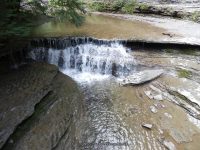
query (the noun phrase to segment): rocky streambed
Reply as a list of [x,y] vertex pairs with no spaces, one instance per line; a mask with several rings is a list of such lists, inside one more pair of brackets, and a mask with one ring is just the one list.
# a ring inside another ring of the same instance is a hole
[[[56,149],[60,150],[73,149],[162,149],[179,149],[198,150],[200,137],[199,104],[199,90],[200,85],[199,80],[200,67],[199,58],[199,50],[190,49],[190,51],[183,51],[178,49],[152,48],[146,49],[137,46],[127,47],[118,41],[85,40],[76,38],[71,41],[63,40],[52,43],[51,41],[43,43],[44,40],[34,40],[27,56],[37,61],[23,65],[16,70],[5,72],[1,75],[1,123],[1,149],[18,149],[22,150],[31,149],[35,150],[40,149]],[[130,79],[125,82],[131,81],[131,85],[123,85],[125,79]]]
[[[20,64],[12,65],[10,70],[6,69],[11,65],[7,63],[8,56],[1,57],[0,62],[1,70],[0,81],[0,149],[4,150],[35,150],[42,149],[46,150],[93,149],[103,149],[107,150],[122,149],[156,150],[167,149],[171,150],[178,149],[198,150],[200,146],[199,142],[200,138],[200,94],[200,68],[199,29],[199,24],[177,20],[160,18],[113,14],[98,13],[88,17],[86,22],[80,29],[68,24],[60,23],[56,25],[51,23],[45,24],[36,29],[36,36],[44,35],[48,38],[34,38],[26,48],[25,53],[22,57]],[[70,34],[77,37],[64,37]],[[86,38],[82,36],[90,36],[96,38]],[[169,22],[174,24],[171,26],[167,26]],[[57,37],[52,38],[52,34]]]

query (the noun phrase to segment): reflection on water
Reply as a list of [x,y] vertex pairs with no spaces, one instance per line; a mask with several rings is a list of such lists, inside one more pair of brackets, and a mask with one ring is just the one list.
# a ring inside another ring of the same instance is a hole
[[133,39],[135,38],[140,39],[154,39],[154,40],[161,37],[162,35],[163,29],[150,25],[150,24],[138,21],[132,21],[124,20],[106,16],[98,15],[92,15],[86,17],[86,21],[85,22],[82,26],[78,27],[75,26],[70,23],[67,22],[61,23],[52,22],[46,23],[42,25],[35,30],[35,36],[50,37],[71,36],[89,36],[102,39],[116,39],[116,37],[119,39],[128,39],[126,38]]

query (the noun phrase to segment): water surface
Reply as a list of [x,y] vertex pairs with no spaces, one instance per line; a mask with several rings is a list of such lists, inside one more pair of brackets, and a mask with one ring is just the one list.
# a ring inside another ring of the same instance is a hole
[[154,39],[154,40],[158,39],[163,36],[162,34],[165,30],[161,28],[157,27],[141,21],[130,21],[122,19],[115,18],[110,16],[96,15],[91,15],[86,17],[86,21],[85,22],[82,26],[78,27],[68,22],[49,22],[42,25],[35,30],[35,36],[49,37],[78,36],[89,36],[101,39]]

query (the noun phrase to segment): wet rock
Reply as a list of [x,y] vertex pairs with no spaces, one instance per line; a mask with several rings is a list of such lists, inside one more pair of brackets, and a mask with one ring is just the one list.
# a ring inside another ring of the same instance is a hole
[[173,37],[173,35],[169,33],[161,33],[164,35],[171,37]]
[[166,140],[165,141],[164,139],[163,144],[168,150],[176,150],[176,148],[174,144],[170,141]]
[[134,74],[127,77],[127,78],[123,80],[122,85],[136,85],[145,83],[149,81],[151,81],[157,78],[163,74],[163,70],[159,69],[155,70],[145,70]]
[[128,110],[131,114],[135,114],[140,113],[140,110],[138,106],[135,106],[128,109]]
[[117,65],[118,64],[114,63],[112,65],[112,75],[116,77],[117,77]]
[[160,101],[164,99],[163,98],[161,94],[159,94],[154,96],[153,95],[153,99]]
[[[149,87],[155,92],[161,94],[162,92],[160,89],[151,84]],[[155,95],[155,94],[154,93],[154,95]]]
[[61,68],[62,68],[65,62],[64,57],[63,51],[61,51],[60,54],[58,62],[58,66]]
[[158,111],[154,106],[150,106],[150,109],[152,113],[157,113]]
[[80,71],[82,71],[82,66],[83,62],[82,57],[81,55],[78,55],[76,61],[76,68]]
[[151,95],[151,91],[144,91],[145,95],[150,99],[153,99],[153,96]]
[[172,118],[173,118],[171,114],[167,113],[164,113],[165,116],[171,119]]
[[153,125],[151,124],[142,124],[142,128],[143,127],[147,129],[152,129]]
[[51,83],[53,79],[57,74],[58,70],[55,66],[51,65],[47,65],[43,63],[32,63],[34,64],[24,66],[16,70],[0,76],[1,79],[0,84],[0,114],[4,114],[1,118],[0,125],[0,148],[3,146],[9,137],[14,131],[17,126],[24,120],[31,116],[33,114],[35,105],[39,103],[52,89],[51,87]]
[[75,58],[72,54],[70,57],[70,68],[75,68]]
[[171,128],[173,129],[170,129],[170,133],[169,133],[177,143],[190,142],[192,141],[192,138],[186,133],[181,131],[181,130],[175,128]]
[[162,109],[166,107],[164,104],[159,103],[155,103],[154,106],[158,109]]
[[158,129],[159,133],[162,134],[164,133],[162,129]]
[[[80,102],[81,96],[75,82],[70,78],[66,76],[61,73],[57,73],[51,83],[52,88],[52,92],[45,96],[37,105],[33,114],[26,120],[21,124],[18,127],[8,141],[14,141],[12,142],[7,142],[4,146],[2,150],[29,150],[27,149],[36,150],[40,149],[44,150],[55,149],[55,150],[64,149],[75,149],[74,146],[76,142],[75,134],[75,127],[74,123],[77,123],[77,120],[80,120],[81,112],[81,106],[82,106]],[[64,147],[66,148],[59,148]]]

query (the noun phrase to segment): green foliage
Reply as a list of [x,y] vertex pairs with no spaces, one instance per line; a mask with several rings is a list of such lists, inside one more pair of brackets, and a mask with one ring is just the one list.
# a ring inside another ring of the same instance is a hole
[[51,0],[47,1],[39,0],[1,0],[0,3],[0,41],[1,43],[2,39],[18,37],[25,37],[31,34],[32,28],[39,24],[39,20],[42,18],[56,19],[58,21],[62,21],[67,20],[77,25],[77,26],[81,25],[84,20],[83,14],[82,16],[81,13],[84,13],[84,8],[83,10],[82,3],[78,0]]
[[84,20],[84,18],[81,14],[80,16],[80,12],[84,12],[84,8],[82,7],[82,3],[78,0],[50,0],[49,3],[48,7],[49,11],[48,14],[53,17],[60,21],[67,20],[72,21],[70,22],[77,24],[75,25],[80,26]]
[[116,0],[116,2],[115,0],[111,6],[113,11],[120,11],[122,8],[122,6],[123,8],[126,2],[123,0]]
[[122,8],[122,10],[121,8],[122,12],[130,14],[132,14],[135,10],[137,6],[137,4],[136,0],[128,0]]
[[149,5],[145,4],[146,3],[143,3],[139,4],[139,6],[140,10],[147,11],[149,9]]
[[199,22],[200,20],[200,12],[198,11],[196,11],[192,13],[190,18],[192,18],[190,19],[196,22]]
[[98,2],[94,2],[89,5],[90,9],[94,10],[95,11],[103,12],[108,10],[109,6],[109,4],[108,3]]
[[188,78],[193,74],[189,71],[184,69],[180,69],[179,71],[178,69],[178,76],[181,78]]
[[138,5],[136,1],[137,0],[115,0],[117,1],[107,2],[93,2],[89,5],[90,9],[97,11],[103,12],[112,11],[120,11],[124,13],[128,13],[131,14],[133,13],[135,9]]

